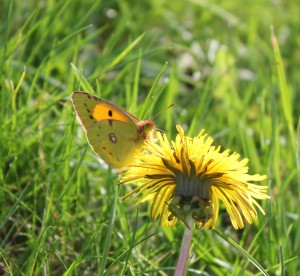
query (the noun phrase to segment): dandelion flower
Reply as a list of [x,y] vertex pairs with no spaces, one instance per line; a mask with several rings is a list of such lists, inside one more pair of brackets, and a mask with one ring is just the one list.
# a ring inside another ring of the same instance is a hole
[[212,145],[213,139],[202,131],[194,138],[186,137],[181,127],[177,126],[178,133],[174,141],[170,143],[165,135],[157,132],[158,141],[150,140],[145,143],[145,151],[140,153],[126,171],[122,172],[120,184],[127,184],[136,183],[137,187],[122,199],[126,200],[131,196],[136,204],[149,200],[151,204],[150,218],[154,220],[159,216],[159,224],[171,226],[175,225],[177,221],[182,221],[189,228],[188,218],[192,218],[202,228],[212,229],[216,223],[219,211],[219,200],[223,203],[228,213],[233,226],[236,229],[245,227],[243,217],[248,223],[252,223],[257,217],[256,207],[264,214],[263,210],[256,199],[260,200],[270,198],[267,194],[268,186],[258,186],[251,182],[265,180],[267,176],[258,174],[252,175],[248,174],[247,158],[241,159],[238,153],[230,153],[229,149],[222,152],[220,146],[216,147]]

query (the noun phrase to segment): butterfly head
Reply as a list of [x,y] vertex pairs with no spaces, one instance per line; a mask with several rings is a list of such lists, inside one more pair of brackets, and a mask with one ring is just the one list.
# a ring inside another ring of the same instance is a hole
[[149,139],[150,136],[156,127],[154,122],[149,120],[143,120],[145,121],[140,121],[137,123],[138,127],[139,130],[138,130],[140,138],[143,140],[145,140]]

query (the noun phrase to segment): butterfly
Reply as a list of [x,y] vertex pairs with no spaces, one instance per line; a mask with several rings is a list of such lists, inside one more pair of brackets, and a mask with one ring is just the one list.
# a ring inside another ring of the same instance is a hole
[[148,120],[141,121],[125,110],[107,101],[85,92],[73,92],[71,97],[73,106],[86,133],[87,139],[90,145],[98,156],[104,160],[108,165],[116,169],[120,169],[128,167],[133,161],[135,154],[143,150],[145,140],[149,139],[155,128],[155,123]]

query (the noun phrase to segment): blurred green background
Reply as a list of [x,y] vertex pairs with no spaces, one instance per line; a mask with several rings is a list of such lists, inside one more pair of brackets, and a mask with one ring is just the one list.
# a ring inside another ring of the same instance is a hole
[[[150,222],[147,203],[137,209],[119,199],[130,190],[126,187],[115,188],[119,176],[103,165],[88,146],[81,126],[77,123],[70,99],[71,91],[86,90],[120,106],[142,119],[151,117],[162,111],[154,120],[159,128],[165,130],[169,138],[174,138],[177,124],[183,125],[188,135],[196,135],[203,127],[215,140],[215,144],[239,152],[250,159],[250,173],[268,174],[268,180],[261,185],[270,185],[271,201],[261,203],[267,215],[260,215],[255,223],[235,232],[226,213],[222,208],[216,229],[231,237],[241,248],[234,247],[212,231],[195,230],[188,275],[252,275],[260,272],[249,261],[251,256],[271,275],[295,275],[299,274],[300,225],[299,218],[300,178],[299,174],[300,138],[299,116],[300,112],[299,74],[300,48],[300,4],[296,1],[234,1],[230,0],[214,1],[197,0],[183,1],[146,0],[142,1],[17,1],[0,0],[0,203],[0,274],[23,275],[100,275],[173,275],[183,232],[183,224],[172,228],[159,228],[157,222]],[[271,37],[271,25],[274,29],[273,44]],[[165,110],[174,101],[175,107]]]

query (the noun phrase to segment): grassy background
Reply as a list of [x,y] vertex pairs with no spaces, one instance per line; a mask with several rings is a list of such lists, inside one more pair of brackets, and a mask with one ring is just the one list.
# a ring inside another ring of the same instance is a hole
[[[77,122],[70,101],[70,93],[75,90],[87,90],[124,108],[141,118],[150,118],[175,101],[176,105],[154,119],[158,127],[165,130],[171,139],[175,134],[175,124],[183,125],[189,135],[196,135],[203,127],[224,149],[229,148],[250,159],[250,173],[267,174],[272,199],[262,203],[267,216],[260,215],[256,223],[236,232],[231,225],[227,213],[222,208],[216,229],[234,240],[238,244],[234,246],[216,232],[195,230],[193,240],[193,253],[189,265],[188,275],[252,275],[260,272],[251,262],[251,256],[269,274],[296,275],[300,270],[300,239],[299,200],[300,196],[299,153],[300,75],[299,71],[300,49],[299,24],[300,4],[295,1],[236,1],[228,0],[216,1],[196,0],[171,2],[166,0],[136,1],[15,1],[1,0],[0,12],[0,274],[23,275],[99,275],[170,275],[174,272],[184,227],[179,224],[173,228],[159,228],[156,222],[149,221],[147,204],[140,206],[138,211],[130,206],[130,202],[121,202],[120,197],[128,191],[127,187],[115,188],[118,178],[115,173],[101,164],[87,144],[83,131]],[[271,39],[271,25],[278,40],[278,49]]]

